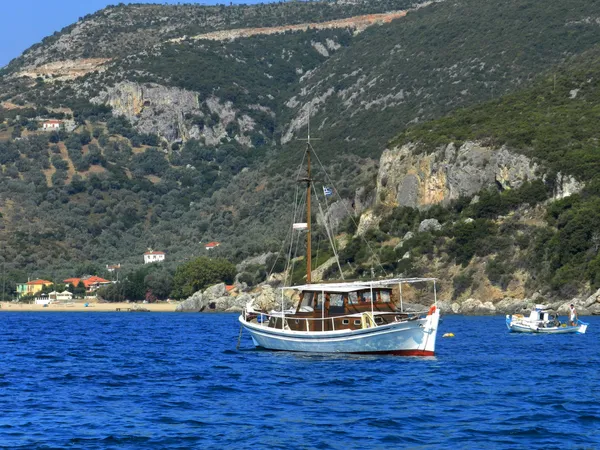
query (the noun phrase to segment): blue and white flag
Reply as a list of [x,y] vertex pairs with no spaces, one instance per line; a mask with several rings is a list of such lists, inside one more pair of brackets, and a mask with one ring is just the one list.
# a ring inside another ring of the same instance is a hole
[[333,189],[325,186],[323,186],[323,191],[325,196],[328,197],[333,195]]

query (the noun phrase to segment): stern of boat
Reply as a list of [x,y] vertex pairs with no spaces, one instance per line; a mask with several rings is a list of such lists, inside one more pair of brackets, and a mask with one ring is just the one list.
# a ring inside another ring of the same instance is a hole
[[588,323],[583,322],[579,321],[579,325],[577,333],[580,334],[585,334],[585,333],[587,329]]

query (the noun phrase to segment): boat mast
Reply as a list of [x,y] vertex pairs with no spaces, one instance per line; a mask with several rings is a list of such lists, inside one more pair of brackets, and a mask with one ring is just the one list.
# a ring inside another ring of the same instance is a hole
[[[312,262],[311,241],[311,187],[312,183],[311,174],[311,147],[310,124],[310,103],[307,109],[308,116],[307,125],[307,139],[298,139],[303,141],[307,141],[306,151],[307,169],[307,174],[306,178],[300,179],[299,182],[306,182],[307,186],[306,197],[306,222],[307,226],[306,249],[306,266],[307,270],[306,279],[307,283],[311,283]],[[319,139],[311,139],[315,141]]]
[[307,234],[306,257],[306,261],[307,275],[306,277],[307,283],[311,283],[311,261],[312,257],[311,248],[311,182],[310,139],[310,124],[309,122],[308,133],[308,139],[306,152],[307,154],[307,203],[306,201],[307,209],[306,216],[307,224]]

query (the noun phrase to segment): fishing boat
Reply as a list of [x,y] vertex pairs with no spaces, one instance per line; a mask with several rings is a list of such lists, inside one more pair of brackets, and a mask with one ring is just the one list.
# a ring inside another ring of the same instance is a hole
[[522,314],[506,315],[506,324],[510,332],[550,334],[561,334],[570,333],[585,334],[588,324],[578,319],[572,324],[561,322],[557,313],[547,308],[543,305],[536,305],[527,317]]
[[[307,164],[307,176],[297,180],[306,184],[306,204],[305,221],[292,223],[291,232],[306,233],[306,284],[291,286],[287,289],[293,290],[298,299],[297,307],[285,310],[282,290],[281,310],[275,311],[255,311],[251,304],[246,306],[239,317],[242,330],[248,331],[256,347],[272,350],[319,353],[379,353],[412,356],[434,356],[440,314],[437,304],[436,280],[432,278],[392,278],[328,283],[322,282],[313,284],[311,278],[311,194],[313,182],[311,178],[311,154],[314,150],[311,144],[309,127],[305,160]],[[433,296],[431,307],[422,311],[405,311],[403,290],[413,292],[420,288]],[[339,273],[344,277],[338,260]]]

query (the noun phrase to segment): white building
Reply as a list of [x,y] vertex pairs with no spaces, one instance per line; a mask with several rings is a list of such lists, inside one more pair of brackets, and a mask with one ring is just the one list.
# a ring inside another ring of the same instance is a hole
[[112,272],[117,271],[121,269],[121,267],[120,262],[119,264],[113,265],[106,265],[106,268],[108,272]]
[[61,121],[57,120],[48,120],[42,124],[42,127],[44,131],[59,131],[61,126]]
[[166,256],[164,252],[158,251],[151,251],[144,253],[144,264],[146,264],[164,261]]
[[66,290],[62,292],[53,291],[48,294],[41,294],[39,297],[35,298],[35,304],[39,304],[46,305],[56,302],[61,302],[72,301],[74,295],[70,292]]

